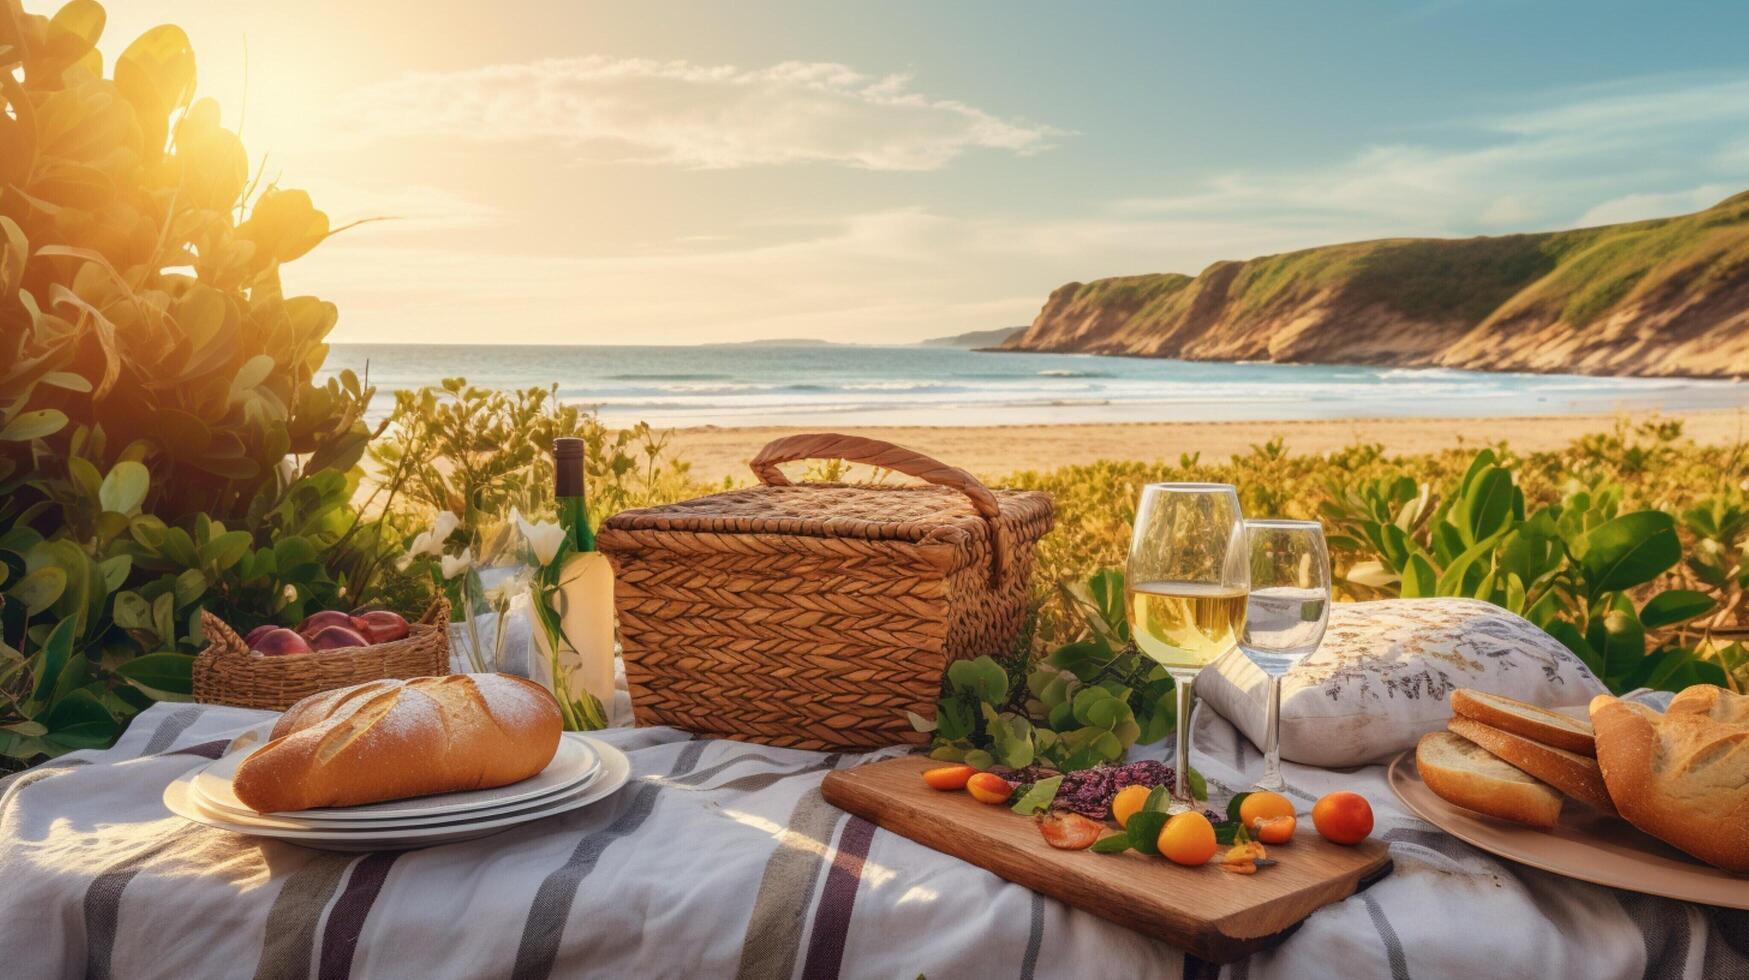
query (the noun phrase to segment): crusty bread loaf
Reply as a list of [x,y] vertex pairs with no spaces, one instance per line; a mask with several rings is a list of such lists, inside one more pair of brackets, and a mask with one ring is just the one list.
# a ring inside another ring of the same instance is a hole
[[1456,805],[1485,814],[1546,829],[1555,826],[1564,799],[1558,791],[1499,759],[1473,742],[1449,732],[1432,732],[1423,736],[1416,747],[1417,770],[1422,780],[1436,795]]
[[1586,721],[1515,699],[1470,689],[1460,689],[1452,693],[1451,706],[1455,715],[1547,745],[1588,756],[1596,755],[1592,726]]
[[1599,695],[1591,704],[1591,719],[1595,729],[1599,762],[1606,785],[1620,814],[1641,830],[1721,869],[1749,874],[1749,699],[1712,685],[1696,685],[1679,692],[1663,715],[1636,703]]
[[510,784],[540,773],[554,757],[563,725],[559,708],[551,693],[533,682],[502,674],[465,674],[404,680],[379,680],[313,695],[293,705],[276,724],[270,741],[240,764],[232,785],[239,800],[260,812],[294,811],[320,807],[340,807],[440,793],[488,788]]
[[1595,759],[1548,745],[1462,717],[1455,717],[1447,724],[1450,731],[1475,743],[1508,764],[1613,817],[1616,812]]

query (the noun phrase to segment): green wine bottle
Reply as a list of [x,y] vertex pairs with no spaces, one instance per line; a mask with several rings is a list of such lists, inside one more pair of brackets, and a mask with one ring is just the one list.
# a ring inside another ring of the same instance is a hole
[[595,535],[590,523],[587,507],[584,468],[585,444],[584,439],[573,437],[562,437],[554,440],[555,498],[558,522],[566,529],[576,552],[594,552],[596,548]]

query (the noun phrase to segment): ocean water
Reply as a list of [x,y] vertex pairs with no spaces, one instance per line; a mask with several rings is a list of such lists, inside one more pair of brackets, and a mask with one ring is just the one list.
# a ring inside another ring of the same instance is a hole
[[386,413],[392,390],[435,384],[445,376],[463,376],[476,385],[505,389],[557,385],[560,399],[593,407],[612,426],[644,420],[663,427],[707,425],[969,425],[1065,422],[1430,417],[1578,414],[1749,406],[1749,384],[1721,381],[1540,375],[1375,367],[1196,362],[1084,355],[993,353],[909,346],[571,346],[335,344],[325,362],[328,373],[350,367],[380,389],[371,414]]

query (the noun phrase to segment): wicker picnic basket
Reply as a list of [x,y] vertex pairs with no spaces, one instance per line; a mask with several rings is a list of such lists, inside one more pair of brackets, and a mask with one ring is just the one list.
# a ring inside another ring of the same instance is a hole
[[[622,512],[605,521],[597,541],[616,569],[616,604],[629,691],[638,723],[669,725],[721,737],[808,749],[862,749],[924,739],[906,722],[905,710],[933,718],[942,673],[954,659],[1008,652],[1024,623],[1035,542],[1052,527],[1052,501],[1042,492],[991,491],[969,473],[900,447],[870,439],[826,433],[791,436],[770,443],[750,463],[761,485],[660,507]],[[921,478],[928,486],[789,484],[777,464],[804,459],[839,459],[872,465]]]
[[410,626],[408,636],[398,640],[361,647],[272,656],[251,653],[240,635],[215,615],[202,611],[202,626],[209,645],[197,656],[193,668],[194,697],[197,702],[282,711],[311,694],[377,679],[448,675],[450,662],[448,621],[450,608],[448,601],[440,597]]

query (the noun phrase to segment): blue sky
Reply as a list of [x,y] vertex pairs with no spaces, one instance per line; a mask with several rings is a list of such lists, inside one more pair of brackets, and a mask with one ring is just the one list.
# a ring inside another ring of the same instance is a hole
[[187,27],[201,58],[202,84],[284,185],[306,187],[337,220],[388,214],[400,219],[347,232],[288,270],[289,285],[340,303],[339,341],[691,342],[781,336],[898,341],[1029,321],[1052,288],[1067,281],[1150,271],[1196,272],[1210,262],[1363,237],[1502,234],[1697,210],[1749,184],[1749,4],[1476,2],[1271,4],[930,2],[834,3],[301,2],[167,0],[112,8],[109,51],[155,21]]

